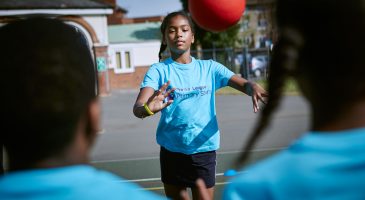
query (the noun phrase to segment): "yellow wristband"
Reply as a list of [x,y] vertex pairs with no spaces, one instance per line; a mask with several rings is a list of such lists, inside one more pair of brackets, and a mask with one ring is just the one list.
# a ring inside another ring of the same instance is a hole
[[150,116],[155,114],[149,109],[149,108],[145,102],[143,106],[146,111]]

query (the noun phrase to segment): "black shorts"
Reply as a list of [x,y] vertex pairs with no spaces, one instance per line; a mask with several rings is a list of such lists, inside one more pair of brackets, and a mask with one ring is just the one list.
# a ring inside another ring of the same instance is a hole
[[198,178],[202,178],[205,182],[207,188],[212,188],[215,184],[216,160],[216,151],[203,152],[190,155],[179,153],[169,151],[163,147],[161,147],[160,156],[161,176],[162,182],[166,184],[195,188],[195,182]]

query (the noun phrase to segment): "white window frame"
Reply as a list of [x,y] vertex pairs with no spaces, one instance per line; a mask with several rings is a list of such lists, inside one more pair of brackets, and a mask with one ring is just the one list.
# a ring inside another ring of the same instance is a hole
[[[111,59],[111,65],[113,69],[114,67],[114,71],[116,74],[123,73],[131,73],[135,71],[134,61],[134,57],[132,49],[123,49],[117,48],[119,49],[115,49],[111,52],[112,54],[110,55]],[[117,59],[116,54],[119,53],[120,53],[121,58],[120,63],[121,61],[121,68],[118,68],[117,65]],[[126,52],[129,52],[129,54],[130,68],[127,68],[125,54],[126,56]]]

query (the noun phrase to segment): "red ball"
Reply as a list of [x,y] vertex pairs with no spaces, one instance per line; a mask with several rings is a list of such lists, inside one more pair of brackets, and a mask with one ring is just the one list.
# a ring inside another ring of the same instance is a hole
[[224,31],[226,29],[236,24],[240,19],[245,9],[246,0],[189,0],[189,10],[193,19],[196,23],[198,25],[202,28],[209,31],[216,32]]

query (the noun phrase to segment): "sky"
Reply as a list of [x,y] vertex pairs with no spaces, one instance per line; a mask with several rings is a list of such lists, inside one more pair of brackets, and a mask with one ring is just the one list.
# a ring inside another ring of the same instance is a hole
[[182,4],[181,6],[180,0],[117,0],[117,4],[123,8],[127,10],[128,10],[127,17],[131,18],[140,17],[155,16],[166,15],[170,12],[176,11],[182,9]]

